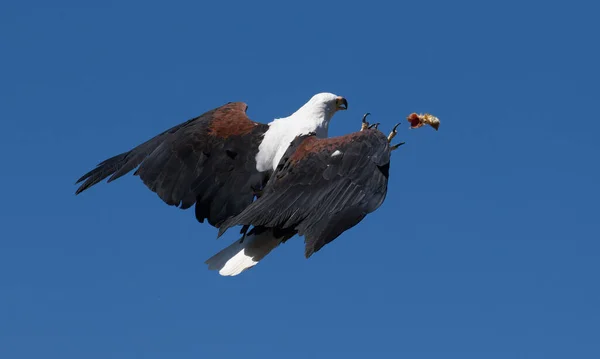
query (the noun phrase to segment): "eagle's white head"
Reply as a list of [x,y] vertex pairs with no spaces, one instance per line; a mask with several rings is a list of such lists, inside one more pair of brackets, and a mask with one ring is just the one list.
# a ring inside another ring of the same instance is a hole
[[348,107],[348,102],[344,97],[325,92],[323,93],[319,93],[315,95],[292,115],[290,117],[307,119],[306,118],[322,119],[322,121],[328,123],[336,112],[340,110],[346,110]]

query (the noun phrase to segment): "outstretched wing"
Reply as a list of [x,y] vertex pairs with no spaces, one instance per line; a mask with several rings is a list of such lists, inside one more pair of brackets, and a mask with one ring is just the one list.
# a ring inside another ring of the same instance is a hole
[[266,174],[257,172],[255,158],[261,139],[268,126],[250,120],[246,114],[247,105],[240,102],[224,105],[174,127],[145,142],[129,151],[105,160],[94,169],[80,178],[76,183],[84,182],[75,193],[78,194],[108,177],[110,182],[124,175],[139,166],[134,174],[139,176],[147,187],[156,193],[167,204],[186,209],[196,204],[196,217],[202,223],[206,218],[211,225],[218,226],[225,219],[240,212],[254,200],[254,188],[259,188],[266,179]]
[[366,215],[379,207],[385,199],[389,172],[390,148],[386,137],[379,130],[371,129],[335,138],[319,139],[313,136],[300,137],[294,140],[267,184],[262,196],[238,215],[224,222],[220,229],[220,234],[232,226],[240,225],[271,228],[285,232],[292,230],[305,237],[305,254],[307,258],[348,229],[359,223]]

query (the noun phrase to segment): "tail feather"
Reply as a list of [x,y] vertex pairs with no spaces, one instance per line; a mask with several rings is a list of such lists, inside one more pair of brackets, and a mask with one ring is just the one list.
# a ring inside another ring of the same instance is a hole
[[281,243],[284,237],[275,237],[272,231],[268,230],[258,234],[249,234],[243,240],[239,240],[217,253],[205,262],[208,266],[209,270],[218,270],[220,275],[225,276],[235,276],[256,265],[262,259]]

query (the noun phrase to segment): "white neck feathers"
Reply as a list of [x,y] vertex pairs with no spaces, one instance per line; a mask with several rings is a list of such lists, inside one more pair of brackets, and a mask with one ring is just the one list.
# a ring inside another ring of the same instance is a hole
[[281,158],[295,137],[313,132],[318,137],[324,138],[328,136],[328,125],[336,109],[331,109],[328,105],[321,102],[315,102],[311,100],[287,118],[276,119],[269,124],[269,128],[265,134],[256,157],[257,166],[257,170],[261,172],[276,168]]

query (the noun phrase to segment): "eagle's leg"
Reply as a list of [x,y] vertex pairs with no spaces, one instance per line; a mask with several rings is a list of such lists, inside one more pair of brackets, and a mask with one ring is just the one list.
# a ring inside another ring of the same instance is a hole
[[361,130],[362,131],[368,128],[369,127],[369,123],[366,120],[366,118],[371,114],[369,113],[365,113],[362,119]]
[[[400,124],[401,123],[397,123],[393,128],[389,135],[388,136],[387,141],[388,139],[388,143],[391,143],[392,139],[397,135],[397,128]],[[398,149],[401,145],[405,144],[405,142],[401,142],[401,143],[394,145],[393,144],[390,148],[391,151]]]

